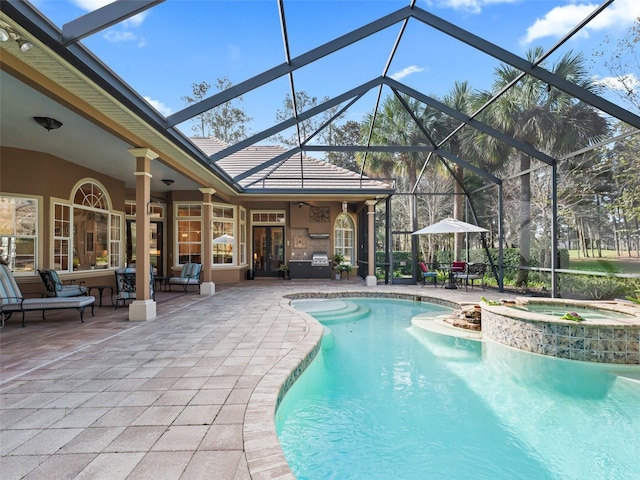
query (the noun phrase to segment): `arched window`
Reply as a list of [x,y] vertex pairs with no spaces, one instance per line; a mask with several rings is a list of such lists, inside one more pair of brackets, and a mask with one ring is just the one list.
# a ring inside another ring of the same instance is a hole
[[122,235],[121,234],[121,215],[111,214],[109,197],[101,186],[91,181],[85,181],[78,186],[71,196],[72,202],[67,204],[55,202],[53,206],[54,214],[53,258],[56,270],[62,271],[100,269],[119,266]]
[[355,264],[354,248],[355,240],[355,230],[353,221],[349,215],[341,212],[336,218],[334,226],[334,254],[339,254],[343,256],[344,262],[353,265]]

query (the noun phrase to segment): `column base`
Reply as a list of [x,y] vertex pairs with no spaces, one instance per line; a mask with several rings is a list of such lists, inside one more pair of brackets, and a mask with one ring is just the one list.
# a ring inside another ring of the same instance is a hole
[[213,282],[203,282],[200,286],[200,295],[203,296],[210,296],[215,294],[215,283]]
[[152,320],[157,317],[156,308],[156,302],[150,299],[148,300],[136,300],[132,302],[129,306],[129,321],[143,321]]
[[366,277],[366,286],[377,286],[377,277],[372,275]]

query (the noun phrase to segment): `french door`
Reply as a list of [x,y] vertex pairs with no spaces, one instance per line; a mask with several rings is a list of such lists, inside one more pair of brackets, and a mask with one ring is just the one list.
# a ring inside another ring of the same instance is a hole
[[253,263],[255,276],[262,277],[275,277],[281,275],[280,267],[284,262],[285,258],[284,245],[284,227],[278,226],[253,226]]

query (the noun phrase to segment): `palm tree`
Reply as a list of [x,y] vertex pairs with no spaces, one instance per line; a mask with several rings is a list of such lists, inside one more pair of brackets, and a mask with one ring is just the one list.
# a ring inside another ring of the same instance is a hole
[[[607,124],[594,108],[562,92],[531,76],[526,76],[500,97],[481,117],[484,121],[520,141],[530,145],[556,158],[564,154],[599,141],[607,131]],[[531,156],[519,150],[515,155],[520,164],[520,268],[516,282],[517,286],[526,286],[528,279],[528,267],[530,263],[531,241],[531,180],[529,171],[531,167]],[[597,87],[585,67],[585,58],[581,55],[568,52],[550,70],[555,74],[593,92],[597,92]],[[522,72],[510,66],[500,65],[495,72],[494,91],[500,91],[518,77]],[[487,150],[496,165],[500,165],[505,159],[499,149]],[[544,54],[541,47],[530,49],[527,55],[529,61],[534,62]],[[483,95],[486,101],[493,95],[486,91]]]
[[[372,145],[406,146],[411,145],[426,145],[428,141],[420,130],[411,115],[396,96],[388,96],[383,100],[380,112],[376,115],[370,141]],[[401,153],[389,152],[367,156],[366,169],[371,172],[381,173],[390,176],[394,174],[408,178],[408,184],[412,186],[416,183],[422,155],[418,152],[405,152]],[[404,96],[404,100],[418,117],[422,115],[420,102]],[[373,114],[368,114],[362,125],[363,134],[367,136],[374,118]]]
[[[477,95],[471,88],[468,82],[455,82],[453,89],[443,99],[443,103],[452,108],[462,113],[471,114],[473,107],[477,102]],[[454,187],[453,218],[460,220],[464,220],[464,201],[465,197],[464,184],[464,167],[458,164],[453,164]],[[470,129],[465,128],[449,139],[446,144],[446,148],[452,153],[460,158],[468,157],[474,153],[473,147],[474,137],[469,135]],[[454,235],[454,259],[460,259],[461,257],[464,234],[459,233]],[[441,121],[448,132],[454,131],[460,123],[460,121],[451,117],[445,117]]]

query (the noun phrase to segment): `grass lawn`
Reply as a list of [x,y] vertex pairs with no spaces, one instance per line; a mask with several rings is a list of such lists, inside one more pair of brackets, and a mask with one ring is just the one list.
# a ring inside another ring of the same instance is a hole
[[577,250],[569,250],[570,260],[570,264],[568,268],[578,270],[615,273],[636,274],[640,274],[640,257],[618,256],[615,251],[602,251],[602,257],[592,257],[584,258],[581,253],[579,258]]

